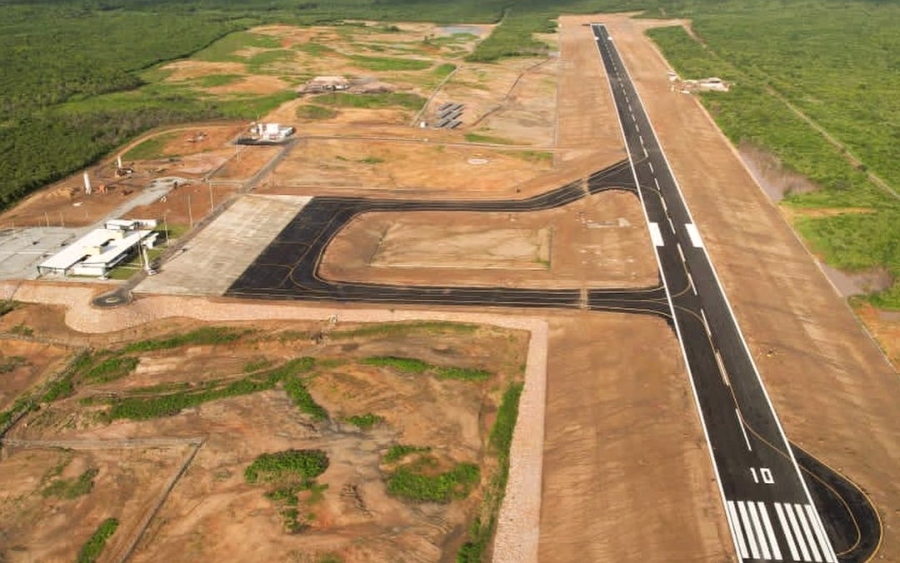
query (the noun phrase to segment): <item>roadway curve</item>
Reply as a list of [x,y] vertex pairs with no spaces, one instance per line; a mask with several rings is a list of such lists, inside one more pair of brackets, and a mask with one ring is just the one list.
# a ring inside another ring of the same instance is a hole
[[318,274],[321,259],[329,243],[355,217],[363,213],[392,211],[501,212],[516,213],[540,211],[564,206],[587,196],[609,190],[636,191],[629,162],[622,161],[594,174],[551,191],[527,199],[482,201],[421,201],[328,197],[313,198],[226,292],[228,296],[276,299],[328,300],[399,304],[468,305],[519,307],[582,308],[651,314],[668,318],[669,311],[663,286],[634,289],[548,289],[493,287],[425,286],[402,286],[382,284],[345,282],[325,279]]

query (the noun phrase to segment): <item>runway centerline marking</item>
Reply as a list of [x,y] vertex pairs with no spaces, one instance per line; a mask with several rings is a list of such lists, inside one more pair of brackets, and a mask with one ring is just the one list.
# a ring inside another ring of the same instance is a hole
[[740,428],[746,445],[749,451],[752,451],[752,447],[749,440],[745,427],[743,420],[737,407],[735,410],[735,414],[737,418],[738,422]]

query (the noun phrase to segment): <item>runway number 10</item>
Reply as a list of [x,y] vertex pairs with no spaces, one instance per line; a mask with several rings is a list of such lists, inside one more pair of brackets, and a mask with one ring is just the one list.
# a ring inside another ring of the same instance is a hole
[[764,484],[772,485],[775,481],[771,471],[769,468],[759,468],[758,473],[756,468],[750,468],[755,483],[760,483],[760,478]]

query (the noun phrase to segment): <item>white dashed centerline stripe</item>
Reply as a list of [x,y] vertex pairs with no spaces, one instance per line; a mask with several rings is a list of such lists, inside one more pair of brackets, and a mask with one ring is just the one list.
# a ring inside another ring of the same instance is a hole
[[817,538],[821,547],[825,560],[831,563],[835,563],[836,559],[832,554],[828,540],[818,516],[814,508],[810,505],[806,505],[805,507]]
[[785,517],[784,511],[780,503],[775,503],[775,508],[778,519],[781,525],[782,531],[786,539],[788,547],[790,551],[792,559],[796,561],[799,557],[799,555],[788,523]]
[[742,559],[747,558],[749,554],[748,553],[746,544],[736,510],[733,501],[727,501],[726,506],[726,514],[730,525],[731,531],[739,550],[739,554]]
[[753,522],[754,530],[756,536],[759,542],[763,557],[763,559],[771,559],[771,554],[767,544],[759,517],[754,503],[748,501],[748,511]]
[[797,515],[802,527],[813,558],[817,561],[821,561],[821,557],[817,543],[811,530],[804,511],[803,506],[799,504],[795,504],[794,507],[797,513]]
[[794,536],[801,551],[804,562],[811,562],[812,560],[803,537],[803,534],[795,516],[793,508],[791,504],[785,503],[784,508],[790,521]]
[[655,174],[654,168],[652,162],[648,162],[649,168],[651,172]]
[[780,561],[782,560],[782,554],[779,546],[766,508],[763,502],[757,502],[758,507],[762,521],[774,559]]
[[747,539],[752,557],[754,559],[759,559],[760,554],[759,549],[753,535],[751,521],[747,514],[747,510],[743,502],[739,502],[737,503],[741,518],[743,528],[746,532]]
[[747,434],[743,422],[742,418],[738,409],[735,409],[735,414],[737,418],[738,422],[740,428],[747,447],[749,451],[753,451]]

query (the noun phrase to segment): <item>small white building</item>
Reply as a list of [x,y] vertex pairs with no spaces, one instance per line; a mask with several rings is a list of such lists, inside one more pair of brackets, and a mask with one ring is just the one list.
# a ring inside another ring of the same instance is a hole
[[158,223],[154,220],[113,220],[105,223],[104,228],[95,229],[38,265],[38,275],[47,275],[103,277],[113,268],[131,258],[139,249],[141,244],[149,248],[153,247],[158,234],[152,231]]

